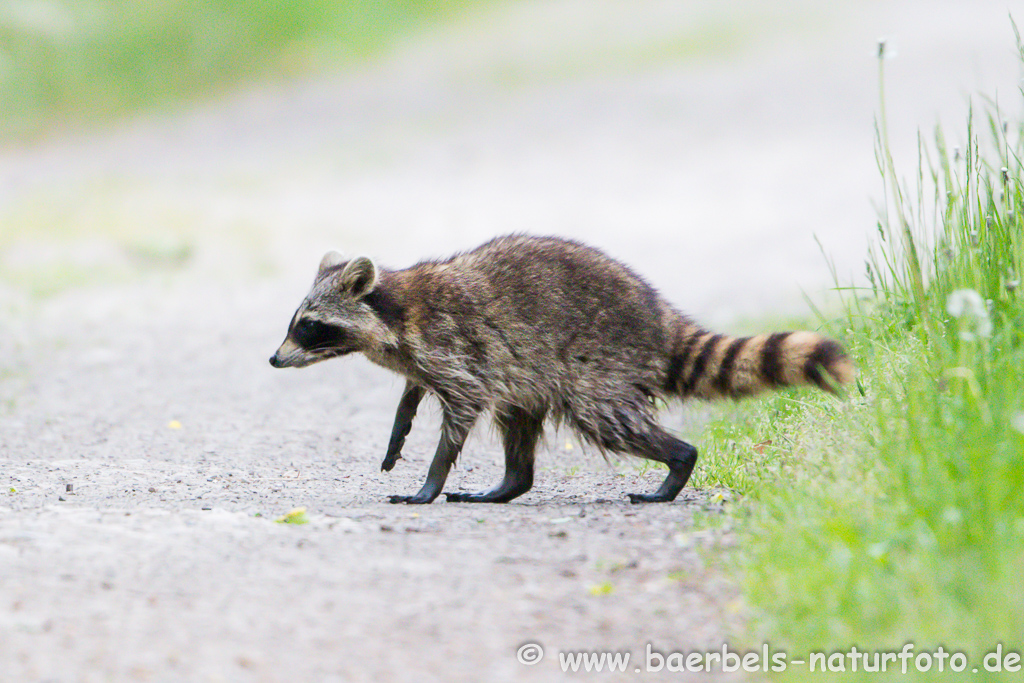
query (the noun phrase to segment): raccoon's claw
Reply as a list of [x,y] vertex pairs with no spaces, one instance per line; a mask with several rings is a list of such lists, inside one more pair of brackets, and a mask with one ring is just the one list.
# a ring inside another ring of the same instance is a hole
[[393,454],[388,454],[383,461],[381,467],[381,471],[391,471],[395,465],[398,459],[401,459],[401,455],[397,453]]
[[508,503],[515,495],[510,496],[497,494],[491,492],[469,493],[458,492],[456,493],[445,493],[446,498],[446,502],[453,503]]
[[667,502],[671,502],[675,498],[662,495],[656,494],[628,493],[629,500],[633,504]]
[[432,498],[421,497],[417,495],[410,496],[396,495],[389,496],[388,502],[392,504],[406,503],[407,504],[428,504],[432,502]]

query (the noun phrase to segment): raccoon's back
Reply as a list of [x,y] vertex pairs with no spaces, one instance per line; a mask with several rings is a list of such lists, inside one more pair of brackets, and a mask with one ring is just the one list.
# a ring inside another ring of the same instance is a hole
[[508,236],[493,240],[464,256],[467,265],[481,274],[491,298],[485,304],[489,319],[521,331],[520,341],[540,346],[536,351],[547,353],[551,359],[564,361],[580,354],[608,359],[628,355],[635,361],[646,353],[662,353],[665,347],[664,321],[673,313],[654,288],[629,268],[595,248],[569,240],[548,237]]
[[511,236],[498,238],[444,262],[429,262],[413,267],[413,289],[418,290],[418,329],[427,347],[449,355],[457,361],[451,371],[462,370],[501,394],[544,394],[552,398],[567,391],[604,391],[613,386],[659,385],[669,342],[666,321],[678,316],[653,288],[629,268],[596,249],[572,241],[549,237]]

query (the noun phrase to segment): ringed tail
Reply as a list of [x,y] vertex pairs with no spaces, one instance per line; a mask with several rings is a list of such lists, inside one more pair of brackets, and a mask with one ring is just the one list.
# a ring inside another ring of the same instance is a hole
[[710,332],[690,323],[680,326],[670,358],[664,385],[665,392],[685,398],[693,396],[704,399],[739,398],[782,387],[802,385],[813,385],[836,395],[840,386],[853,383],[856,369],[840,344],[817,333],[806,331],[782,332],[746,337],[736,337]]

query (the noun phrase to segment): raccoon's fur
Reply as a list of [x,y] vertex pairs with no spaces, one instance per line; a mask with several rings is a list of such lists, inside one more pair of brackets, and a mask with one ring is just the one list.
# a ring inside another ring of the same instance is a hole
[[414,496],[392,496],[391,502],[428,503],[436,498],[475,421],[484,411],[492,410],[506,449],[506,473],[501,483],[489,492],[445,494],[450,502],[507,502],[532,486],[535,447],[547,418],[566,425],[603,451],[632,454],[666,463],[670,474],[654,494],[629,494],[633,502],[672,501],[688,480],[698,455],[695,448],[662,430],[655,417],[655,399],[741,397],[778,387],[810,383],[830,392],[852,380],[855,370],[839,344],[812,332],[787,332],[737,338],[709,332],[675,309],[632,270],[593,247],[561,238],[514,235],[497,238],[469,252],[438,261],[426,261],[403,270],[386,271],[364,256],[347,261],[333,251],[324,257],[312,289],[292,319],[286,339],[270,361],[274,367],[297,367],[359,351],[376,363],[403,375],[407,381],[382,469],[394,467],[420,401],[427,392],[439,398],[443,415],[442,435],[423,488]]

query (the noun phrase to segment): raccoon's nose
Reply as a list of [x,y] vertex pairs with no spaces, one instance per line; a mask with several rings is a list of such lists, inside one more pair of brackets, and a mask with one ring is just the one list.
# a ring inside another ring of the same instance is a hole
[[272,355],[269,360],[270,365],[276,368],[280,367],[280,365],[276,354]]

